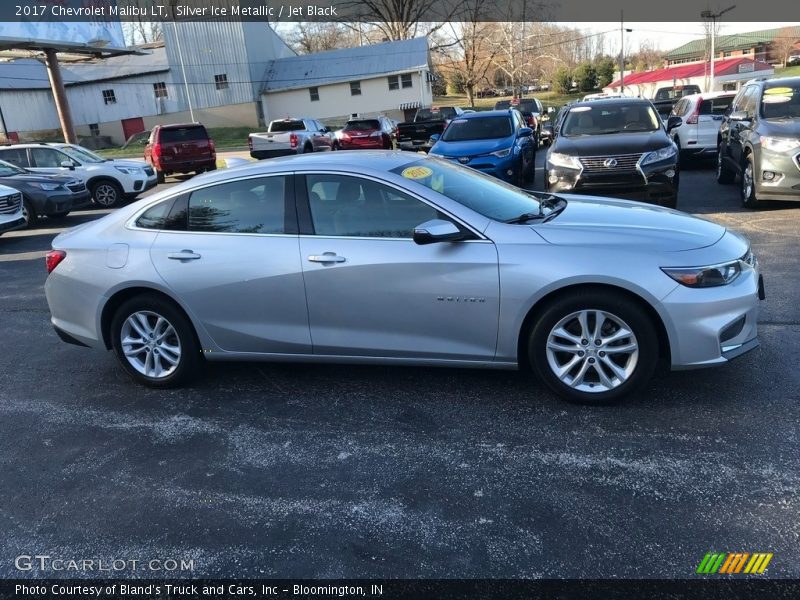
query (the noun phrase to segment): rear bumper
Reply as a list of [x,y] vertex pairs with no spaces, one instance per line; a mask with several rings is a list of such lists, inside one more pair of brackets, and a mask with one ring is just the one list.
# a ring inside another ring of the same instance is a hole
[[414,140],[408,141],[409,140],[398,141],[398,148],[402,150],[407,150],[416,151],[423,150],[427,152],[434,145],[427,141],[423,142]]
[[165,174],[180,172],[181,173],[185,173],[198,170],[212,170],[216,168],[216,157],[209,159],[178,161],[160,162],[159,169]]
[[26,193],[26,195],[31,201],[38,215],[47,216],[67,212],[77,208],[91,204],[91,193],[87,190],[76,193],[49,193],[45,192],[39,193]]

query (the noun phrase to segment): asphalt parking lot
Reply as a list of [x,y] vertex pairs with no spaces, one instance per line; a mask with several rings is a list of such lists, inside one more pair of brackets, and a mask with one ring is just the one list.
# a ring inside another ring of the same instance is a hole
[[[60,575],[16,570],[15,556],[41,554],[65,559],[194,560],[194,570],[169,574],[198,577],[692,577],[705,552],[773,552],[768,576],[800,578],[800,445],[797,425],[800,420],[800,305],[797,301],[797,273],[800,269],[800,204],[773,203],[756,212],[740,208],[737,186],[718,186],[709,167],[683,170],[678,207],[748,234],[764,271],[767,296],[761,316],[760,348],[716,370],[662,373],[642,395],[615,407],[599,409],[566,405],[526,374],[448,369],[250,364],[208,364],[206,376],[192,388],[162,392],[139,388],[126,377],[111,355],[61,343],[51,328],[43,288],[46,274],[42,256],[59,230],[99,216],[103,211],[87,211],[0,238],[0,522],[0,577]],[[142,571],[137,576],[164,576],[163,572]]]

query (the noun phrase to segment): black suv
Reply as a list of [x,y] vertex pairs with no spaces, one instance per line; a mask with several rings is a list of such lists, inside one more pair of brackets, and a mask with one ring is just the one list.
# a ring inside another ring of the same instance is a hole
[[547,192],[569,192],[625,198],[675,208],[677,201],[679,177],[677,148],[668,135],[669,130],[682,124],[681,117],[671,116],[665,128],[651,101],[639,98],[615,98],[573,103],[565,107],[557,119],[554,140],[547,153],[545,172],[545,184]]
[[733,183],[737,175],[740,175],[742,203],[745,207],[755,208],[760,200],[800,200],[800,77],[749,81],[738,93],[723,118],[718,137],[717,172],[717,181],[722,184]]

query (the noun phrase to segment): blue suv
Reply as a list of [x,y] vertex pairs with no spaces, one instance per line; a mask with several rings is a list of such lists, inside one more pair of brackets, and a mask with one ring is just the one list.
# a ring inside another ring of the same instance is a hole
[[514,109],[479,112],[463,114],[450,122],[441,136],[432,136],[434,144],[429,153],[475,169],[520,186],[524,183],[532,181],[535,171],[536,144],[533,135],[533,130],[529,128],[520,112]]

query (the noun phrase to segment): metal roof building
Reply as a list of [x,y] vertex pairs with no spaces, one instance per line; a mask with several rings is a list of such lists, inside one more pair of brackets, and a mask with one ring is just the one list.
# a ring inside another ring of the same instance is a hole
[[[718,58],[725,58],[742,55],[762,61],[771,59],[769,47],[775,39],[789,32],[800,41],[800,26],[790,26],[785,28],[770,29],[730,35],[717,35],[715,42],[715,52]],[[703,60],[707,53],[706,38],[693,40],[666,53],[665,57],[670,65]]]

